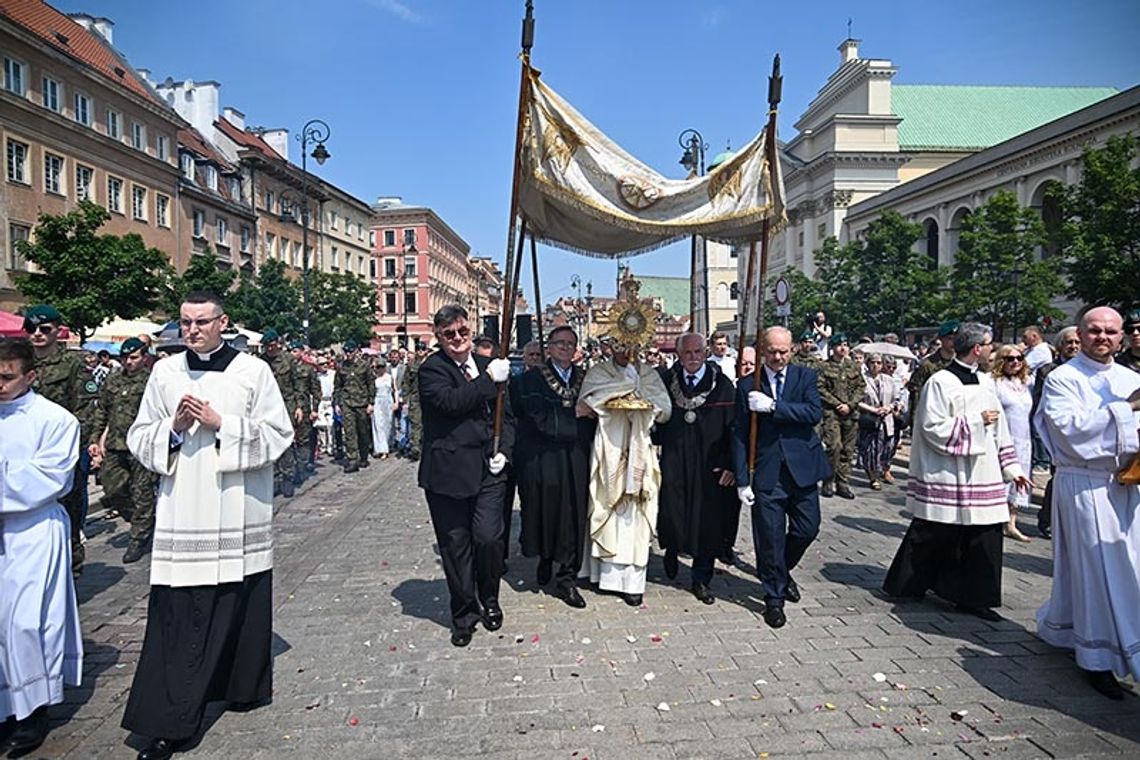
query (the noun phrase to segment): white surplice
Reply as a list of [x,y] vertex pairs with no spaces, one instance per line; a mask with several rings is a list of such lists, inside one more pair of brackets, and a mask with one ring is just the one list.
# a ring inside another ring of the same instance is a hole
[[1140,680],[1140,486],[1119,484],[1114,476],[1140,448],[1140,417],[1125,400],[1140,386],[1140,375],[1118,364],[1094,362],[1082,353],[1048,374],[1034,422],[1057,468],[1053,483],[1054,570],[1051,597],[1037,612],[1038,636],[1053,646],[1075,650],[1077,664],[1087,671],[1110,671]]
[[[268,363],[240,352],[223,371],[190,370],[185,353],[157,361],[150,376],[137,418],[128,431],[128,447],[142,465],[162,476],[157,503],[151,572],[151,585],[206,586],[235,582],[272,568],[272,522],[273,464],[292,443],[293,425]],[[195,422],[185,433],[179,447],[172,447],[172,424],[179,401],[186,393],[207,401],[220,415],[223,423],[217,432]]]
[[58,499],[69,491],[79,454],[80,425],[74,415],[30,390],[14,401],[0,402],[0,721],[13,715],[20,721],[41,706],[63,702],[63,685],[79,686],[82,672],[82,642],[72,573],[68,517]]
[[[654,423],[667,421],[672,410],[672,402],[657,371],[648,365],[631,363],[622,369],[610,360],[592,367],[584,378],[579,399],[598,414],[598,425],[591,456],[591,474],[589,488],[589,529],[581,574],[605,590],[636,595],[644,591],[650,546],[656,525],[661,476],[660,467],[650,439],[650,429]],[[652,404],[652,408],[643,410],[615,410],[606,408],[606,401],[633,393]]]

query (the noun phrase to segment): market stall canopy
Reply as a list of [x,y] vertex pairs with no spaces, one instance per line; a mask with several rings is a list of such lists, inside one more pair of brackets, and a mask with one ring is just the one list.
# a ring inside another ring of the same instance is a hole
[[855,346],[855,348],[864,354],[880,354],[913,361],[917,359],[913,352],[903,345],[885,342],[872,342]]
[[660,175],[619,147],[541,80],[537,70],[528,69],[529,88],[521,159],[520,206],[530,234],[537,240],[588,255],[610,258],[648,251],[693,235],[730,244],[760,240],[765,217],[778,229],[786,220],[783,183],[778,161],[769,167],[766,129],[707,175],[677,181]]
[[96,341],[119,343],[129,338],[145,334],[151,335],[163,329],[163,325],[147,320],[140,319],[130,320],[114,319],[105,323],[96,329],[88,339],[88,343]]
[[[24,321],[23,316],[6,311],[0,310],[0,337],[11,338],[25,338],[28,336],[23,327]],[[65,341],[72,336],[67,326],[62,326],[59,332],[59,339]]]

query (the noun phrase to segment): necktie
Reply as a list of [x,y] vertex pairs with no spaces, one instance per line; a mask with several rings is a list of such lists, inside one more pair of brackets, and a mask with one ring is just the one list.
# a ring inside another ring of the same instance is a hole
[[688,385],[688,389],[690,392],[694,391],[696,386],[697,381],[695,375],[688,375],[687,378]]
[[465,379],[469,382],[474,379],[474,375],[470,363],[465,363],[462,367],[462,372]]
[[784,378],[783,373],[779,372],[780,373],[776,373],[775,396],[775,400],[779,400],[781,398],[782,394]]

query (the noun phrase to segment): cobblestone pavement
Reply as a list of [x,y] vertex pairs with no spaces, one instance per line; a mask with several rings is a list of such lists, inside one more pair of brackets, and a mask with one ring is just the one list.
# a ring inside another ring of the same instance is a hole
[[[686,568],[673,583],[665,579],[659,555],[653,559],[644,607],[633,611],[616,597],[583,592],[590,606],[578,612],[536,588],[533,562],[513,554],[501,597],[507,623],[496,634],[479,630],[469,649],[455,649],[448,641],[446,592],[426,508],[410,464],[389,459],[349,477],[330,467],[277,507],[275,585],[276,685],[273,705],[247,714],[210,712],[211,726],[189,756],[207,758],[393,758],[477,755],[499,758],[711,758],[799,756],[859,758],[1140,756],[1140,697],[1112,703],[1083,683],[1070,656],[1045,646],[1033,636],[1033,613],[1049,592],[1051,565],[1048,541],[1006,545],[1004,623],[989,624],[937,603],[891,605],[876,591],[907,524],[900,484],[877,493],[858,487],[859,500],[824,499],[823,531],[796,575],[804,601],[788,607],[789,625],[775,633],[762,623],[747,524],[737,541],[745,567],[720,573],[713,583],[718,602],[706,607],[689,594]],[[86,650],[84,684],[53,710],[53,732],[39,754],[46,757],[131,758],[135,752],[119,724],[141,643],[145,621],[148,563],[120,564],[127,537],[122,521],[94,520],[89,525],[88,566],[78,585]]]

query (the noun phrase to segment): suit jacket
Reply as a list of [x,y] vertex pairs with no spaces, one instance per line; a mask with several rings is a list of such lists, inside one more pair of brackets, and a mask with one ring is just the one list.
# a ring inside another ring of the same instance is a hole
[[[490,475],[488,461],[492,455],[494,415],[498,388],[485,372],[490,359],[473,355],[479,375],[469,382],[455,363],[441,350],[425,359],[418,371],[418,387],[422,416],[422,452],[418,475],[419,485],[427,491],[455,498],[469,498],[477,495],[485,481],[495,482],[506,477],[505,471],[497,476]],[[515,423],[508,394],[504,394],[504,411],[499,450],[509,458],[514,446]]]
[[[760,415],[754,476],[751,482],[754,491],[771,490],[779,480],[781,464],[786,466],[796,484],[802,488],[810,487],[819,481],[831,477],[831,470],[815,428],[822,418],[822,406],[818,390],[818,377],[815,369],[798,365],[787,365],[782,395],[772,413]],[[736,422],[733,448],[735,473],[738,484],[749,482],[747,462],[751,413],[748,408],[747,395],[753,388],[753,375],[749,374],[738,380],[736,395]],[[761,366],[761,391],[773,398],[774,393]]]

